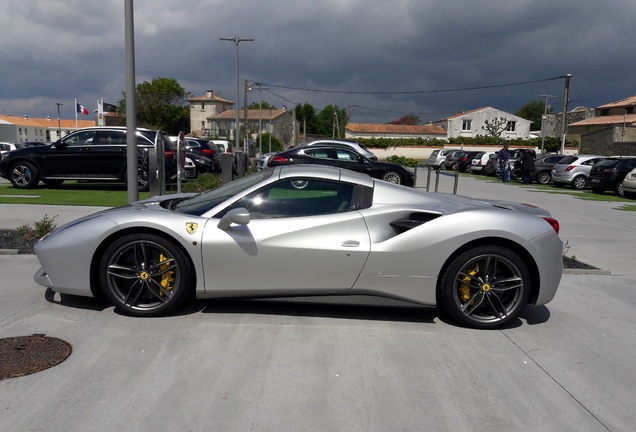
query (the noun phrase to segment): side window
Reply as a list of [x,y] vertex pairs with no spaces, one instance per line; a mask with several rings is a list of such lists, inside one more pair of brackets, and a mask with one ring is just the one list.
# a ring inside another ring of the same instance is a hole
[[353,210],[353,202],[354,184],[310,178],[295,178],[282,180],[258,190],[240,200],[231,206],[235,208],[244,207],[249,210],[253,219],[293,217],[333,214]]
[[308,149],[304,151],[305,154],[312,157],[323,159],[328,159],[330,158],[329,151],[326,149]]
[[72,146],[80,146],[93,144],[92,143],[96,133],[96,131],[81,131],[74,134],[68,136],[62,139],[62,141],[65,145]]
[[339,160],[348,160],[355,161],[359,159],[358,155],[352,152],[342,149],[337,149],[336,152],[338,161]]
[[126,145],[125,132],[116,130],[103,130],[96,132],[92,145]]

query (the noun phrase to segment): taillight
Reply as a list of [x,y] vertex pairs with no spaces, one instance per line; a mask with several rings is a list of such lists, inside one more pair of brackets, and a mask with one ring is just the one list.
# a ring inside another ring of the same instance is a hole
[[556,219],[549,217],[543,217],[544,220],[550,224],[557,234],[559,234],[559,232],[560,228],[559,223]]
[[570,166],[565,169],[566,172],[575,169],[575,166],[573,165]]
[[165,158],[170,159],[174,158],[175,156],[175,151],[171,150],[166,150],[165,153]]
[[213,154],[212,150],[208,149],[203,149],[203,153],[206,154],[211,155]]
[[288,159],[282,156],[272,156],[274,157],[270,158],[269,163],[286,163]]

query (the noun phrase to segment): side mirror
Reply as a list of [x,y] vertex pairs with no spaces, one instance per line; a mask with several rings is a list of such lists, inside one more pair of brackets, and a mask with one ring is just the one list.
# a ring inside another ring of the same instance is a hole
[[243,207],[239,207],[231,210],[226,214],[222,217],[217,226],[220,229],[225,230],[229,228],[231,224],[246,225],[250,222],[250,214],[248,210]]

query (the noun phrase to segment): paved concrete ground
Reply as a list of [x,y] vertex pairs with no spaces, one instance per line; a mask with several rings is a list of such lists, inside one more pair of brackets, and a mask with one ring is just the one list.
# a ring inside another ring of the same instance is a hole
[[[140,320],[119,315],[100,301],[51,294],[31,280],[38,263],[34,256],[0,256],[0,338],[44,333],[72,343],[74,353],[58,366],[32,375],[0,381],[0,431],[97,431],[422,431],[633,431],[636,424],[636,363],[636,297],[634,260],[628,256],[636,238],[636,214],[615,209],[617,204],[592,202],[537,191],[531,188],[461,177],[459,194],[534,203],[549,209],[561,223],[561,236],[578,259],[610,270],[611,276],[565,274],[555,300],[545,307],[527,307],[520,320],[504,330],[478,331],[458,327],[434,310],[319,306],[274,303],[197,301],[175,316]],[[32,206],[0,206],[0,221],[7,216],[42,218]]]

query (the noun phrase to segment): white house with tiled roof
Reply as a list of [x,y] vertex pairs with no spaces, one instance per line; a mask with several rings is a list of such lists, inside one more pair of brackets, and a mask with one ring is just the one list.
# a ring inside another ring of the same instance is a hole
[[345,138],[349,139],[364,138],[416,138],[447,139],[446,132],[442,127],[430,124],[422,125],[404,125],[382,124],[348,123],[345,128]]
[[53,142],[79,128],[85,127],[96,126],[95,120],[74,120],[60,119],[58,124],[58,119],[48,118],[31,118],[24,116],[18,116],[0,115],[0,141],[5,142],[19,143],[30,141]]
[[[270,133],[285,145],[297,144],[298,130],[291,111],[284,109],[267,109],[241,109],[239,113],[241,132],[244,133],[245,124],[247,124],[247,130],[252,140],[258,136],[259,126],[262,133]],[[215,136],[233,141],[235,128],[236,116],[236,110],[230,109],[211,116],[207,117],[206,121],[209,126],[209,136]]]
[[433,125],[441,127],[446,131],[447,138],[486,136],[490,134],[482,128],[485,124],[486,120],[491,121],[501,118],[506,120],[506,128],[502,133],[500,137],[507,140],[516,139],[528,139],[530,135],[531,121],[492,107],[488,106],[460,113],[432,122]]

